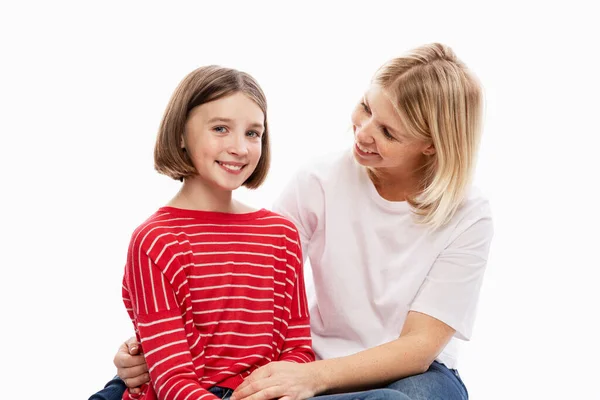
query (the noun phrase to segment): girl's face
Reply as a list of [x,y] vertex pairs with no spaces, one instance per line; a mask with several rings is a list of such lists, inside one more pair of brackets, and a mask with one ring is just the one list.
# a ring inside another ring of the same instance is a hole
[[232,191],[240,187],[253,173],[261,157],[261,138],[264,132],[264,121],[265,117],[260,107],[243,93],[238,92],[228,96],[196,107],[191,111],[186,123],[185,130],[181,144],[185,149],[198,173],[198,178],[211,187],[226,191]]
[[358,163],[364,166],[399,176],[412,176],[423,166],[427,156],[436,152],[430,143],[417,140],[407,135],[401,118],[394,108],[386,91],[377,85],[371,85],[353,112],[352,119],[355,142],[353,153]]

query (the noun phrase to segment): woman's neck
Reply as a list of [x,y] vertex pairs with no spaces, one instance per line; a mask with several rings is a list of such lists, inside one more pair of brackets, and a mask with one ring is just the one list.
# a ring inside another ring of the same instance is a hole
[[380,196],[386,200],[399,202],[402,201],[406,201],[407,197],[413,196],[419,192],[419,179],[413,174],[400,174],[394,171],[379,169],[376,170],[368,168],[367,170],[369,178],[370,178]]
[[240,213],[239,203],[232,199],[232,191],[219,189],[204,182],[197,176],[195,177],[185,178],[183,185],[179,191],[167,205],[173,207],[196,210],[229,213]]

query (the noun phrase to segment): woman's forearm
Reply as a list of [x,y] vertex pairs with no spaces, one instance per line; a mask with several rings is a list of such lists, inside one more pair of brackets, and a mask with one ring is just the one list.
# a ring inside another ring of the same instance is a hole
[[319,361],[315,362],[316,376],[318,377],[317,388],[317,393],[333,393],[367,389],[373,387],[380,387],[405,377],[425,372],[453,335],[453,330],[442,329],[435,334],[420,332],[412,332],[385,344],[348,356]]

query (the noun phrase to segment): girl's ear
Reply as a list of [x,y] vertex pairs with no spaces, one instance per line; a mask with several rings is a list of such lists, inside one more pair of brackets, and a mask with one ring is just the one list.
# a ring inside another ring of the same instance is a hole
[[181,149],[185,149],[185,145],[184,136],[182,133],[180,143],[180,147]]

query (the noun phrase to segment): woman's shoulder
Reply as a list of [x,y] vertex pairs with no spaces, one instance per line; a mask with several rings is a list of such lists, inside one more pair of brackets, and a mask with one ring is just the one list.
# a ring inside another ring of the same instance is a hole
[[470,232],[478,236],[484,235],[489,237],[493,236],[493,230],[492,209],[487,196],[482,190],[472,185],[467,192],[463,201],[444,229],[450,233],[451,238],[466,234]]
[[469,217],[474,218],[491,217],[491,208],[489,200],[486,194],[479,188],[475,186],[471,186],[468,190],[462,203],[457,212],[458,216],[462,218]]
[[[342,181],[341,177],[350,174],[354,176],[357,170],[357,165],[353,157],[352,152],[348,149],[344,149],[336,151],[325,153],[312,157],[297,169],[294,176],[300,185],[308,186],[317,184],[320,185],[326,185],[330,183],[338,184]],[[348,180],[344,177],[343,181]]]

